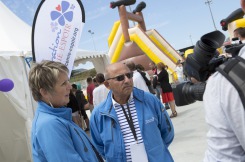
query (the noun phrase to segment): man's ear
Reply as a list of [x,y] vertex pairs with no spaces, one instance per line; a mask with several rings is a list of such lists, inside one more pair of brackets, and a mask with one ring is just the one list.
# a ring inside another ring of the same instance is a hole
[[102,84],[104,84],[106,88],[110,89],[110,85],[108,81],[104,81],[104,83]]

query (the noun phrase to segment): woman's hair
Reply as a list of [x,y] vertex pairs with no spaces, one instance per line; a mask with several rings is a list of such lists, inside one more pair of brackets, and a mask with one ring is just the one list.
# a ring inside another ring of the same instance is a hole
[[62,73],[68,73],[69,71],[67,67],[63,64],[59,62],[49,61],[45,60],[40,63],[35,63],[33,64],[29,73],[29,86],[32,92],[33,97],[36,101],[40,101],[42,97],[40,91],[41,87],[42,88],[49,92],[52,92],[56,83],[57,83],[59,74]]
[[158,63],[157,64],[157,68],[161,70],[165,69],[165,67],[164,63],[160,62]]

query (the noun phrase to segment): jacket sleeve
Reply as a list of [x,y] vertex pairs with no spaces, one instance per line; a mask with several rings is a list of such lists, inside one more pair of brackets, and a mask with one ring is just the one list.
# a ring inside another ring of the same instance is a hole
[[158,118],[159,123],[158,126],[161,132],[161,136],[166,145],[169,146],[171,143],[174,137],[174,128],[171,120],[166,110],[160,101],[156,99],[157,103],[156,110]]
[[99,133],[98,126],[100,125],[98,121],[96,120],[99,115],[100,115],[99,112],[97,112],[95,111],[99,109],[99,107],[93,111],[91,116],[90,119],[90,132],[92,140],[95,146],[98,151],[103,157],[104,158],[105,158],[104,147],[104,145]]
[[78,161],[82,161],[82,159],[78,153],[76,151],[74,147],[73,142],[71,138],[69,130],[67,129],[65,125],[58,120],[54,120],[44,125],[37,131],[36,136],[36,140],[32,142],[36,144],[32,147],[35,147],[35,145],[39,145],[43,152],[47,161],[52,162],[57,162],[57,161],[61,162],[74,161],[72,162]]

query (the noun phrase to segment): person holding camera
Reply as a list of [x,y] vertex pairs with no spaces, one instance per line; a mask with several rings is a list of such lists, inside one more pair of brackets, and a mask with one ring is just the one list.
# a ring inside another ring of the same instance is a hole
[[[206,121],[209,126],[207,137],[207,141],[208,145],[205,153],[204,162],[223,161],[241,162],[245,162],[245,114],[244,107],[238,92],[231,82],[228,81],[220,72],[216,72],[208,79],[203,97],[206,116]],[[238,55],[245,59],[245,46],[240,51]],[[245,10],[245,0],[241,0],[241,5],[244,12]]]

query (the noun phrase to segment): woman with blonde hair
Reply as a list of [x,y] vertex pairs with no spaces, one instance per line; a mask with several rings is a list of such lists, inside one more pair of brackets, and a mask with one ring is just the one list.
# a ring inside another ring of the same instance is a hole
[[31,135],[33,162],[69,162],[80,161],[103,162],[103,160],[84,131],[72,121],[72,110],[65,106],[69,101],[69,95],[72,87],[69,81],[68,74],[68,68],[63,64],[59,62],[49,61],[43,61],[43,62],[32,65],[29,75],[29,86],[32,92],[33,97],[38,103],[32,125],[32,131]]
[[175,103],[174,96],[172,90],[172,88],[169,82],[169,77],[168,73],[165,69],[165,65],[161,62],[160,61],[157,65],[157,71],[159,72],[157,76],[158,78],[158,82],[160,83],[162,91],[162,102],[165,103],[169,103],[172,113],[170,116],[170,118],[176,117],[177,116],[177,112],[175,108]]

